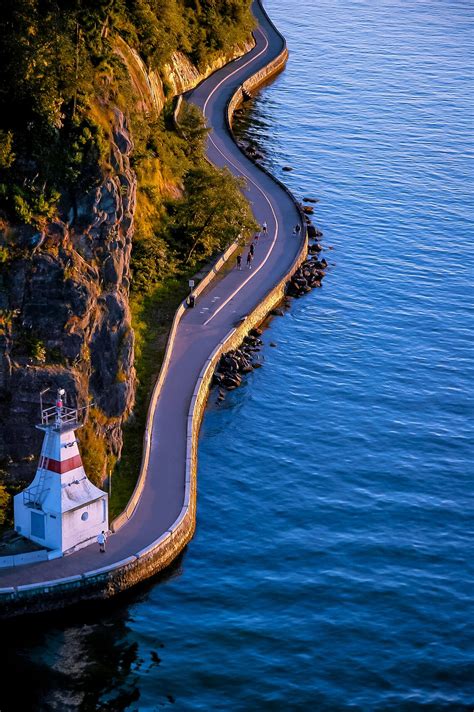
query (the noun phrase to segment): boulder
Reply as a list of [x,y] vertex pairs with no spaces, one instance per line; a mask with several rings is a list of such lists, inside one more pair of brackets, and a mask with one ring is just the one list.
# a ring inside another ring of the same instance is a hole
[[311,239],[322,237],[323,235],[322,231],[321,231],[312,224],[309,224],[307,229],[308,233],[308,237]]

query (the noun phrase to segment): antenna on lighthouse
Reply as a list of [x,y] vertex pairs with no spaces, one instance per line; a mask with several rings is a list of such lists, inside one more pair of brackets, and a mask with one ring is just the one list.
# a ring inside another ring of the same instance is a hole
[[49,386],[48,388],[46,388],[41,391],[40,392],[40,405],[41,417],[43,413],[43,398],[42,400],[43,395],[49,391],[50,390]]
[[65,389],[59,388],[57,392],[56,409],[56,416],[55,420],[57,425],[61,425],[61,419],[63,408],[63,397],[65,394]]

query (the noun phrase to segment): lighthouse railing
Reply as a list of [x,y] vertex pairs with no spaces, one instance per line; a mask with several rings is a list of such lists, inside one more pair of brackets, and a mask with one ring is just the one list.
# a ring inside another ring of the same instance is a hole
[[44,408],[41,412],[41,425],[52,425],[56,423],[58,416],[61,424],[70,424],[78,422],[78,410],[64,406],[61,409],[60,415],[56,406],[50,406],[52,407]]

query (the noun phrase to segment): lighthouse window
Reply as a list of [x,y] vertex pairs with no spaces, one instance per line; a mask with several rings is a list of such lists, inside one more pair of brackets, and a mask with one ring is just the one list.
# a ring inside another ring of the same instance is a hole
[[89,515],[90,514],[86,511],[82,513],[81,518],[82,521],[87,521]]

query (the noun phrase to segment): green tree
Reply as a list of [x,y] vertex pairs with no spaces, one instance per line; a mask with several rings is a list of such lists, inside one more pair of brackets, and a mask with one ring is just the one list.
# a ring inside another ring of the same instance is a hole
[[176,266],[171,258],[166,244],[162,238],[156,235],[152,235],[136,241],[133,246],[132,260],[133,278],[132,287],[135,292],[147,293],[169,274],[175,270]]
[[194,161],[199,157],[203,157],[205,145],[204,140],[209,132],[202,113],[196,106],[184,101],[178,119],[178,130],[181,136],[184,140],[184,151],[186,156]]
[[184,180],[185,196],[175,204],[172,218],[171,239],[185,265],[207,259],[218,251],[225,249],[229,244],[240,236],[245,236],[257,227],[247,202],[241,192],[244,182],[233,177],[228,170],[218,170],[204,163],[188,171]]

